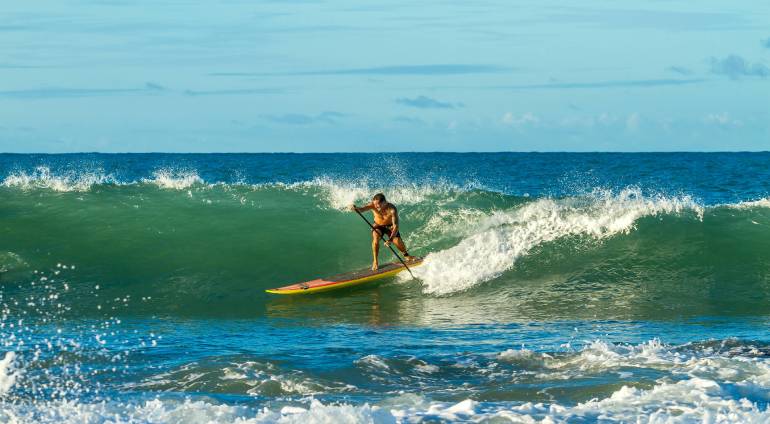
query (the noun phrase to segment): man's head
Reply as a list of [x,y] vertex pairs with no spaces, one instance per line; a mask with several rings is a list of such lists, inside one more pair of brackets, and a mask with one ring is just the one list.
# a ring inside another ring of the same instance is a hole
[[378,193],[374,195],[372,199],[372,203],[375,208],[379,209],[387,202],[383,193]]

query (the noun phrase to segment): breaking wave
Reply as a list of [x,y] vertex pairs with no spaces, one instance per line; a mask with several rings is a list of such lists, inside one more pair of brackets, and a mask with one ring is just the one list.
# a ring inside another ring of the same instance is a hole
[[[688,280],[706,282],[729,275],[724,284],[742,288],[760,283],[765,274],[763,254],[770,238],[770,208],[766,199],[708,206],[692,196],[655,194],[632,186],[616,190],[598,188],[586,193],[569,196],[515,196],[470,182],[462,185],[439,181],[403,181],[388,187],[369,180],[320,177],[294,182],[247,183],[241,180],[208,182],[190,167],[157,167],[150,176],[131,180],[93,170],[55,174],[43,167],[28,173],[10,173],[2,183],[9,230],[0,257],[0,269],[9,279],[23,279],[34,270],[53,266],[52,260],[76,264],[83,270],[72,278],[100,282],[105,289],[114,289],[118,295],[153,296],[155,305],[166,312],[230,309],[254,310],[253,306],[236,294],[243,290],[260,290],[368,266],[370,256],[368,228],[345,206],[368,201],[373,192],[383,191],[400,209],[403,235],[412,253],[427,257],[423,265],[414,269],[420,292],[431,297],[471,292],[490,283],[503,289],[529,283],[526,277],[536,274],[543,278],[564,278],[562,263],[570,264],[569,275],[581,270],[595,281],[631,278],[638,285],[654,280],[661,289]],[[388,260],[390,253],[382,248],[380,260]],[[656,248],[635,249],[638,244]]]

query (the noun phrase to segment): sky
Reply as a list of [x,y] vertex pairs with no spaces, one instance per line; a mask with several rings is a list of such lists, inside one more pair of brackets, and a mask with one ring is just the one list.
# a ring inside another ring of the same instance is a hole
[[770,150],[770,2],[762,0],[712,1],[653,0],[551,1],[327,1],[39,0],[0,3],[0,152],[389,152],[414,151],[703,151]]

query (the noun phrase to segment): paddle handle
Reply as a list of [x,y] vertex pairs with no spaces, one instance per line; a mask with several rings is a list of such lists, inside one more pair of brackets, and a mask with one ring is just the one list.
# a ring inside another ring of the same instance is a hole
[[[414,279],[415,277],[410,269],[402,258],[398,254],[389,243],[388,246],[392,252],[402,264]],[[372,231],[376,231],[374,227],[362,213],[356,209],[355,204],[353,207],[355,212],[365,221],[372,230]],[[389,240],[391,235],[388,235]],[[383,234],[383,238],[386,236]]]

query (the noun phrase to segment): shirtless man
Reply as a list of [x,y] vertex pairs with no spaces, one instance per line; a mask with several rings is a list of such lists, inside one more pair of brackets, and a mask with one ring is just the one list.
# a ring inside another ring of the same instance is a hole
[[416,259],[408,253],[406,247],[399,233],[399,222],[398,211],[394,205],[386,201],[384,194],[379,193],[374,195],[371,203],[360,208],[353,205],[349,206],[351,210],[361,212],[372,210],[374,217],[374,229],[372,232],[372,249],[373,259],[372,270],[378,270],[378,263],[379,241],[387,233],[390,240],[386,240],[385,244],[389,246],[392,241],[402,253],[407,261]]

